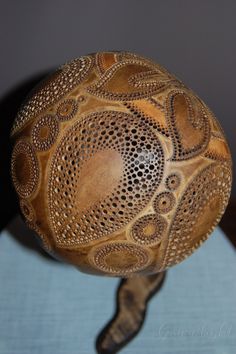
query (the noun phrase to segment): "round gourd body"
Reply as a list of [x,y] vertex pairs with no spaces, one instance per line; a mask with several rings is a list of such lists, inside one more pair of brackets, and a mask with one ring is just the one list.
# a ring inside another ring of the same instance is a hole
[[18,113],[12,131],[14,142],[12,158],[12,176],[14,185],[19,197],[21,211],[29,227],[35,230],[46,250],[63,260],[73,264],[85,272],[103,275],[126,276],[159,272],[182,261],[201,245],[217,224],[224,212],[229,198],[231,186],[231,159],[229,149],[221,128],[211,111],[199,98],[180,81],[159,65],[148,59],[126,52],[101,52],[76,59],[64,65],[40,84],[33,92]]

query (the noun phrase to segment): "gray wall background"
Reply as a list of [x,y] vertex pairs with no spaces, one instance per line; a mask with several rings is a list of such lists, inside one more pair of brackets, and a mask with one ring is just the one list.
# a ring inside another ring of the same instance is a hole
[[[235,161],[236,157],[235,89],[236,67],[236,0],[230,0],[171,0],[156,1],[152,0],[119,0],[55,1],[50,0],[30,1],[5,0],[1,1],[0,22],[1,63],[0,72],[0,96],[4,96],[11,91],[14,87],[36,75],[53,68],[73,58],[92,52],[106,50],[128,50],[153,58],[179,77],[201,97],[216,114],[227,136]],[[236,183],[234,183],[233,195],[236,196]]]

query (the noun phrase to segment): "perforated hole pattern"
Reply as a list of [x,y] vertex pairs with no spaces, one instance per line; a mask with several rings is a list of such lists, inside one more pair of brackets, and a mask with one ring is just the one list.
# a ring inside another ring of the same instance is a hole
[[[150,128],[151,122],[147,122],[142,119],[137,120],[132,115],[114,111],[106,111],[89,115],[71,127],[58,146],[52,162],[49,186],[49,196],[50,216],[53,228],[57,236],[57,241],[61,244],[71,245],[85,243],[102,236],[110,234],[129,222],[149,201],[162,179],[164,167],[164,155],[162,147],[158,139]],[[124,162],[124,168],[123,175],[118,186],[109,197],[83,213],[79,215],[76,209],[76,191],[78,182],[83,164],[97,152],[106,149],[113,149],[119,152]]]

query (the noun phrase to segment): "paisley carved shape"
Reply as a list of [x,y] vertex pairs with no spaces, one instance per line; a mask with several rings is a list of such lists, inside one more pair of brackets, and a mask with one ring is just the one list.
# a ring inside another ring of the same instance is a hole
[[152,95],[161,91],[168,87],[172,82],[177,82],[171,75],[164,72],[157,66],[149,64],[140,60],[128,60],[116,63],[109,68],[96,83],[88,87],[88,92],[101,97],[111,100],[118,100],[125,101],[143,98],[152,96]]
[[166,102],[166,115],[173,144],[173,154],[171,158],[172,161],[180,161],[192,158],[202,153],[207,147],[210,137],[210,127],[209,120],[203,107],[198,100],[193,98],[192,95],[187,95],[183,90],[173,90],[168,96]]
[[103,111],[86,116],[71,127],[59,143],[52,159],[49,176],[48,198],[50,219],[57,245],[61,247],[75,247],[109,235],[123,227],[139,212],[147,205],[161,182],[164,170],[164,153],[162,145],[153,130],[152,122],[141,118],[137,120],[135,116],[123,112],[113,111]]

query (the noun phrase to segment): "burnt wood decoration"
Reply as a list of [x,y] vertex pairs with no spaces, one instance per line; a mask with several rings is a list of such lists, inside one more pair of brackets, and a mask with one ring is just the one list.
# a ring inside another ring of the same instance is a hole
[[203,101],[179,80],[162,67],[150,60],[128,52],[100,52],[76,59],[61,67],[35,88],[18,113],[13,126],[11,136],[14,142],[11,167],[12,179],[20,201],[20,208],[28,226],[36,232],[44,248],[53,255],[74,265],[84,272],[102,275],[128,277],[134,275],[147,275],[160,272],[182,261],[194,252],[211,233],[223,214],[229,199],[232,180],[232,163],[229,149],[223,131],[213,114]]

